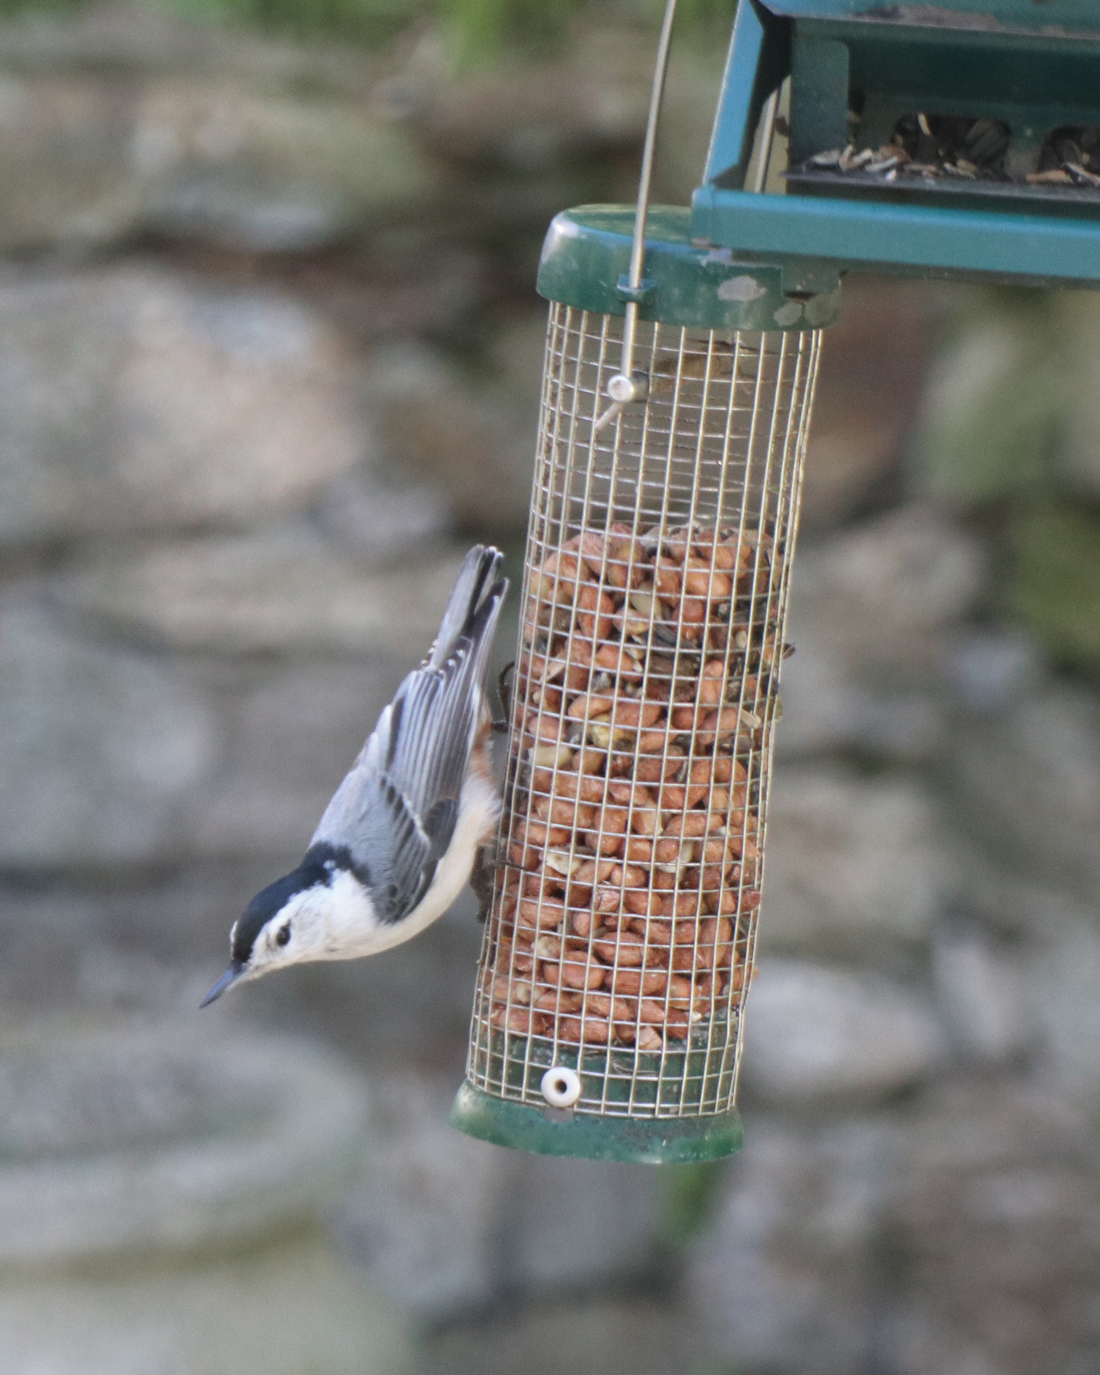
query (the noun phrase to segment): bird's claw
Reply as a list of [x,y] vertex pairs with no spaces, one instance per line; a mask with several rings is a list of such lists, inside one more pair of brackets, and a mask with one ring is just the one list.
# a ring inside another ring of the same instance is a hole
[[503,668],[498,676],[497,685],[498,694],[503,710],[503,718],[493,722],[491,726],[492,731],[497,734],[506,734],[508,730],[508,719],[511,715],[512,697],[511,683],[507,680],[515,667],[515,660]]
[[472,889],[479,901],[479,909],[476,920],[484,924],[490,911],[495,872],[499,862],[495,843],[491,842],[476,852],[469,882]]

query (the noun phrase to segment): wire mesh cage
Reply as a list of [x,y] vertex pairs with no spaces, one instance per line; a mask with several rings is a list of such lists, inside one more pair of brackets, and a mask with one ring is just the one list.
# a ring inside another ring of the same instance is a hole
[[[649,399],[600,426],[603,397],[619,359],[622,318],[554,304],[549,319],[540,433],[510,716],[510,751],[491,905],[480,963],[465,1089],[469,1112],[475,1096],[571,1116],[581,1131],[540,1133],[537,1148],[596,1155],[583,1116],[646,1123],[660,1158],[699,1158],[736,1148],[738,1127],[731,1118],[738,1068],[742,1003],[751,974],[761,883],[771,743],[804,453],[820,345],[819,331],[733,332],[639,322],[635,349],[649,380]],[[603,1132],[604,1148],[622,1159],[623,1140]]]

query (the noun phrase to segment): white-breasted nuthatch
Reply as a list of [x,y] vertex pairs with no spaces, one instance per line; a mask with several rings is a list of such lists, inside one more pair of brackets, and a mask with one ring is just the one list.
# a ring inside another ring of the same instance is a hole
[[231,964],[201,1004],[207,1006],[233,985],[299,962],[356,958],[385,950],[416,935],[450,906],[469,879],[477,851],[487,841],[498,819],[500,803],[488,760],[491,717],[486,680],[489,654],[508,582],[499,575],[504,557],[496,549],[477,546],[465,558],[429,657],[403,681],[323,815],[300,866],[256,895],[230,932]]

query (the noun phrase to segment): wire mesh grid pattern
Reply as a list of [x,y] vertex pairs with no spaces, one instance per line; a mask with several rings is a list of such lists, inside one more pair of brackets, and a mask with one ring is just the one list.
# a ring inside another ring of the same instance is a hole
[[500,1098],[546,1107],[541,1084],[547,1068],[565,1066],[579,1073],[578,1112],[674,1118],[727,1111],[733,1104],[740,1050],[740,1009],[753,965],[773,724],[801,475],[820,346],[819,332],[718,333],[650,323],[639,327],[637,361],[649,374],[649,399],[597,430],[607,381],[618,366],[622,320],[554,304],[550,313],[533,506],[525,563],[520,641],[510,704],[510,750],[491,904],[479,969],[467,1074],[470,1084]]

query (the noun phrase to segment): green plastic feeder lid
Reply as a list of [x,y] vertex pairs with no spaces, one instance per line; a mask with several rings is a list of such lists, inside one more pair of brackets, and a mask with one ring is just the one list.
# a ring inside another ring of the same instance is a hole
[[[685,207],[653,206],[649,211],[639,317],[672,325],[710,329],[769,331],[818,329],[834,324],[840,314],[840,278],[835,268],[811,272],[739,260],[730,249],[691,241],[691,211]],[[546,236],[537,281],[537,291],[554,302],[599,314],[623,315],[627,298],[626,284],[635,214],[633,206],[593,205],[565,211],[555,217]]]

